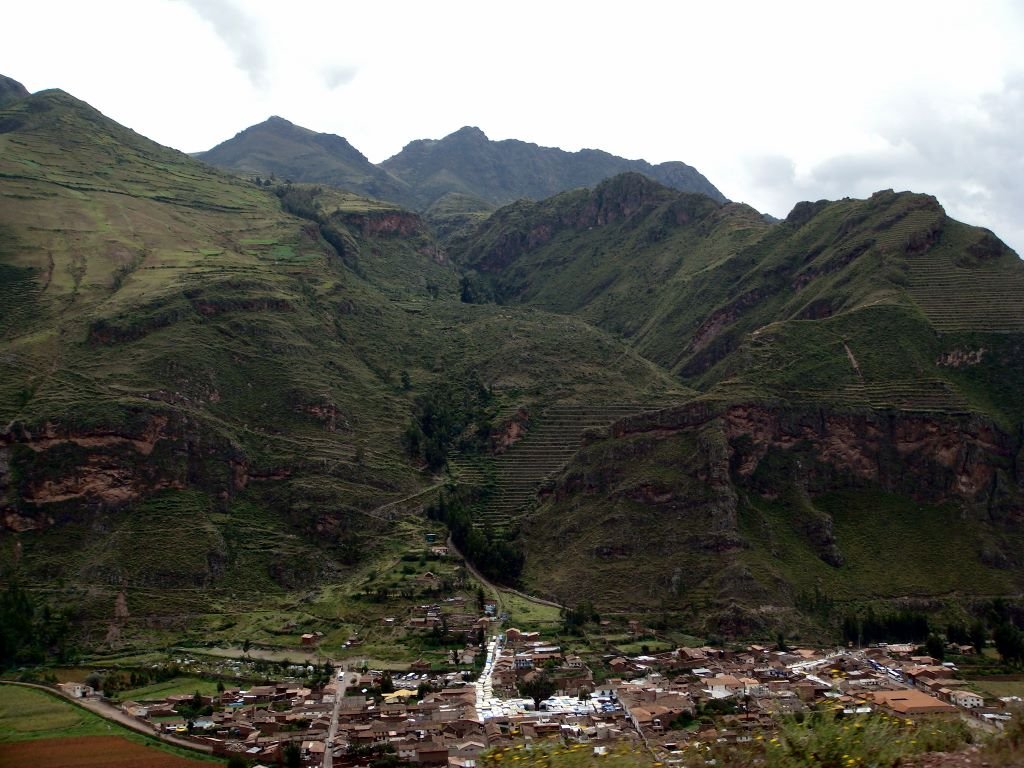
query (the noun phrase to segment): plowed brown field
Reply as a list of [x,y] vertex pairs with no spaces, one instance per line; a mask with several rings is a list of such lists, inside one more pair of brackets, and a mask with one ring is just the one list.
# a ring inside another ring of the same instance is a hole
[[65,738],[33,740],[0,744],[0,768],[24,768],[28,766],[45,766],[49,768],[210,768],[212,763],[175,756],[159,749],[138,744],[121,737],[111,736],[85,736]]

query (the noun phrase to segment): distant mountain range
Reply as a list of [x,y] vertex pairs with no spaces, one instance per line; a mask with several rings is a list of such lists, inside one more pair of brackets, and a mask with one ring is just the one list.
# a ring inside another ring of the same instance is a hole
[[311,131],[278,117],[273,117],[196,156],[206,162],[228,169],[301,182],[327,184],[419,210],[427,210],[446,197],[450,208],[453,195],[470,209],[491,208],[524,198],[538,200],[567,190],[591,186],[620,173],[637,172],[676,190],[704,194],[718,202],[726,201],[721,192],[694,168],[679,161],[653,165],[643,160],[627,160],[599,150],[587,149],[571,152],[516,140],[491,141],[479,128],[465,127],[440,140],[414,140],[396,155],[375,166],[343,137]]

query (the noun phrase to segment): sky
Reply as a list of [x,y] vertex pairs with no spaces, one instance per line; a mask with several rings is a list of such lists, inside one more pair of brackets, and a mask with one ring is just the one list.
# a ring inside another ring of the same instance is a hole
[[620,2],[558,0],[509,2],[294,0],[35,0],[6,6],[0,70],[32,90],[60,87],[138,132],[181,151],[203,151],[274,114],[316,131],[341,134],[372,161],[381,162],[414,139],[442,137],[465,125],[479,126],[492,140],[514,138],[573,151],[588,147],[655,163],[678,159],[696,167],[728,197],[782,218],[798,201],[862,196],[885,188],[931,193],[958,219],[989,228],[1024,255],[1024,1],[900,0],[845,2],[667,0]]

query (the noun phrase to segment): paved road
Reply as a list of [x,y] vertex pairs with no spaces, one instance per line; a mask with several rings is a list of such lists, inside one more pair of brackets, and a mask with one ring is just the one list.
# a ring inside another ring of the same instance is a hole
[[323,764],[323,768],[333,768],[333,752],[337,731],[340,704],[347,687],[358,683],[358,675],[354,672],[348,673],[348,662],[343,662],[337,675],[336,681],[338,685],[329,729],[326,741]]

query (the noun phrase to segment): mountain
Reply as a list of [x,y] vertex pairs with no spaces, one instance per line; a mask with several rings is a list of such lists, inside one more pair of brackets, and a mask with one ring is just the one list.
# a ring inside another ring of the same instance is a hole
[[816,594],[844,605],[871,598],[916,598],[936,608],[937,595],[1003,593],[1018,591],[1024,558],[1024,485],[1021,480],[1024,403],[1017,385],[1024,373],[1024,263],[989,231],[955,222],[927,195],[882,191],[868,199],[800,203],[782,223],[772,224],[747,207],[670,190],[635,174],[535,203],[523,201],[498,211],[452,250],[477,298],[573,314],[628,340],[632,349],[703,393],[689,403],[618,421],[605,431],[586,435],[584,448],[542,488],[541,500],[503,521],[528,553],[524,578],[528,589],[571,605],[587,601],[611,610],[671,610],[703,599],[720,607],[708,628],[732,635],[794,626],[783,609]]
[[301,182],[325,184],[423,211],[445,232],[462,228],[466,218],[477,222],[477,214],[522,198],[538,200],[571,189],[590,186],[623,172],[636,172],[676,189],[704,194],[722,203],[725,197],[697,170],[679,161],[652,165],[642,160],[626,160],[598,150],[583,150],[573,153],[515,140],[490,141],[479,128],[466,127],[440,140],[414,140],[396,155],[375,167],[342,137],[310,131],[275,116],[262,123],[251,127],[196,158],[225,169]]
[[275,116],[263,122],[245,129],[234,137],[205,152],[199,153],[195,156],[215,166],[277,179],[331,185],[369,197],[401,203],[410,203],[412,199],[406,184],[371,163],[343,137],[315,132]]
[[0,107],[7,104],[30,95],[28,90],[19,82],[0,74]]
[[599,150],[586,149],[573,153],[516,140],[491,141],[478,127],[465,127],[440,140],[418,140],[410,143],[399,153],[381,163],[381,167],[410,185],[419,205],[425,207],[448,192],[455,191],[499,206],[521,198],[542,199],[566,190],[591,186],[609,177],[626,172],[637,172],[673,188],[685,191],[702,193],[721,203],[725,197],[697,170],[681,162],[670,162],[654,165],[642,160],[627,160]]
[[[654,621],[680,634],[833,636],[850,614],[918,607],[944,619],[983,615],[982,602],[1024,590],[1024,264],[990,232],[952,220],[930,195],[882,191],[867,199],[800,203],[782,222],[771,222],[749,207],[666,186],[631,172],[537,201],[521,200],[493,211],[466,193],[448,192],[423,215],[327,185],[250,180],[149,141],[62,91],[43,91],[0,107],[0,307],[0,582],[15,582],[72,617],[82,646],[283,643],[297,623],[329,631],[324,646],[340,653],[351,634],[373,633],[372,654],[417,655],[420,640],[383,632],[384,620],[422,604],[426,588],[401,581],[415,549],[445,522],[462,553],[487,575],[571,606],[589,602],[608,615]],[[472,583],[458,564],[437,562],[451,582]]]
[[[363,593],[366,573],[388,568],[407,538],[427,524],[397,502],[431,497],[443,485],[422,458],[428,447],[441,453],[485,430],[504,398],[682,399],[688,392],[609,335],[582,321],[541,311],[507,312],[459,302],[457,273],[421,217],[385,203],[315,186],[255,184],[145,139],[62,91],[43,91],[0,109],[5,141],[0,160],[0,357],[0,581],[18,580],[73,616],[80,642],[90,647],[106,642],[232,641],[233,614],[282,610],[309,589],[331,589],[331,601]],[[455,409],[442,425],[424,423],[414,453],[405,438],[419,402],[467,402],[485,404],[471,415]],[[566,367],[563,339],[575,339],[571,368]]]

